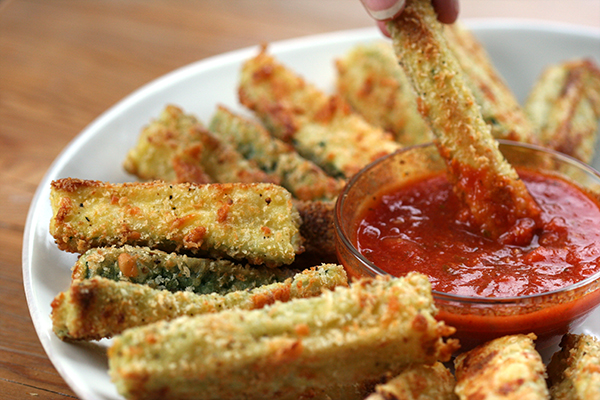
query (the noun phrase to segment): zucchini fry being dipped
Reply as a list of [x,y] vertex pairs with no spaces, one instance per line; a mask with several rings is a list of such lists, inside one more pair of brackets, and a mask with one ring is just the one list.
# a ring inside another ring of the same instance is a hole
[[271,266],[290,264],[303,249],[299,232],[300,218],[288,191],[277,185],[263,183],[249,184],[172,184],[161,182],[111,184],[97,181],[70,179],[61,179],[51,183],[51,203],[53,215],[50,225],[50,232],[54,237],[60,250],[74,252],[84,252],[91,248],[126,244],[151,247],[167,251],[187,251],[192,253],[245,260],[252,264],[264,264]]
[[569,61],[547,67],[537,81],[529,95],[525,107],[528,116],[535,126],[539,136],[540,144],[587,162],[591,162],[594,152],[600,119],[600,69],[590,60],[582,59]]
[[[370,122],[393,133],[397,141],[406,146],[431,141],[434,136],[418,111],[415,93],[403,70],[399,65],[392,46],[385,42],[377,42],[357,45],[341,59],[335,60],[338,72],[337,87],[342,96],[362,115]],[[526,117],[525,112],[492,63],[485,49],[472,33],[460,23],[444,25],[444,33],[450,49],[455,56],[462,70],[465,81],[475,97],[485,121],[490,127],[492,135],[496,138],[532,143],[537,139],[532,125]]]
[[491,134],[490,127],[485,123],[472,93],[466,84],[460,68],[446,41],[441,24],[437,19],[431,2],[427,0],[408,0],[405,9],[399,18],[388,23],[397,56],[419,97],[418,103],[420,111],[431,126],[440,153],[446,161],[449,178],[457,194],[467,206],[475,223],[479,226],[483,234],[506,243],[513,243],[516,239],[515,232],[521,232],[518,240],[529,243],[532,237],[535,226],[539,223],[540,209],[515,171],[499,151],[498,144]]
[[398,66],[398,62],[391,45],[386,42],[375,42],[357,45],[342,57],[336,60],[337,76],[336,86],[339,93],[350,103],[353,108],[372,124],[380,127],[392,133],[396,141],[404,146],[408,146],[430,142],[434,137],[417,108],[416,96],[403,70]]
[[433,363],[438,359],[447,360],[458,345],[451,339],[444,343],[444,337],[453,333],[453,329],[434,319],[435,309],[428,280],[425,276],[414,273],[402,278],[379,279],[356,281],[349,287],[338,287],[333,291],[325,291],[318,297],[279,302],[258,310],[226,310],[219,313],[180,318],[128,330],[116,337],[109,351],[109,373],[121,394],[129,398],[207,399],[235,399],[297,398],[308,389],[323,390],[333,385],[346,386],[372,379],[378,379],[388,372],[398,371],[412,363]]
[[339,286],[347,286],[347,276],[342,266],[331,264],[325,264],[318,267],[306,270],[282,282],[261,286],[251,290],[237,291],[222,295],[216,293],[200,295],[187,291],[172,292],[153,289],[146,285],[112,280],[100,277],[82,280],[74,280],[68,290],[57,295],[52,303],[53,330],[57,336],[63,340],[97,340],[116,335],[129,328],[140,326],[163,320],[169,320],[185,315],[190,316],[216,312],[227,309],[236,308],[246,310],[261,308],[276,301],[288,301],[294,298],[312,297]]

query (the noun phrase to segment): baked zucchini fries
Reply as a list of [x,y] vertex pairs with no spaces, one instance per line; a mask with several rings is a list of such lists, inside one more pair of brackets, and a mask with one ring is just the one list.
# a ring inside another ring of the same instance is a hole
[[409,146],[433,141],[433,135],[417,108],[417,101],[414,91],[403,70],[399,65],[393,49],[389,43],[383,41],[357,45],[342,57],[336,60],[337,75],[336,86],[339,93],[350,105],[370,123],[392,133],[396,141],[403,146]]
[[539,141],[541,145],[554,149],[589,163],[593,159],[600,118],[600,69],[589,59],[567,61],[559,64],[548,66],[537,80],[526,102],[525,107],[528,116],[534,125],[539,136]]
[[386,382],[382,384],[377,385],[374,393],[369,396],[366,400],[455,400],[459,398],[454,394],[455,380],[451,371],[440,362],[437,362],[432,365],[425,364],[413,365],[409,366],[398,375]]
[[279,183],[277,179],[265,173],[252,162],[247,160],[228,143],[221,140],[210,132],[193,115],[184,113],[181,108],[169,104],[161,113],[159,117],[143,128],[136,145],[128,153],[124,162],[124,169],[142,180],[161,180],[178,183],[187,182],[195,183],[264,182]]
[[308,254],[323,257],[328,260],[333,259],[337,259],[334,220],[334,216],[335,202],[317,201],[302,202],[300,201],[295,203],[302,220],[300,227],[300,233],[304,241],[305,251]]
[[[336,60],[338,92],[368,121],[393,133],[397,141],[405,146],[429,142],[434,136],[418,110],[415,93],[405,73],[399,65],[391,45],[385,42],[374,42],[355,46],[343,57]],[[525,142],[535,142],[537,138],[532,125],[526,116],[525,112],[494,66],[482,45],[466,27],[459,23],[444,26],[444,33],[450,48],[462,70],[465,81],[473,94],[485,121],[490,126],[492,135],[496,138]]]
[[91,248],[126,244],[151,247],[167,251],[187,251],[192,253],[246,260],[250,263],[277,266],[293,262],[296,254],[303,251],[299,230],[300,220],[298,212],[293,205],[290,193],[280,186],[262,183],[250,184],[171,184],[158,181],[143,183],[127,183],[117,184],[68,178],[55,181],[51,184],[51,203],[53,215],[50,225],[50,232],[61,250],[83,253]]
[[283,281],[298,272],[286,267],[272,268],[235,263],[229,260],[219,259],[200,258],[143,247],[125,245],[121,247],[110,247],[94,248],[89,250],[79,257],[72,269],[72,280],[82,280],[97,277],[101,277],[114,280],[146,285],[154,289],[174,291],[188,291],[198,294],[206,294],[211,293],[224,294],[234,291],[254,289],[255,287]]
[[200,295],[187,291],[170,292],[165,290],[157,290],[145,285],[113,280],[100,277],[73,281],[68,290],[57,295],[52,303],[53,330],[58,337],[64,340],[95,340],[116,335],[129,328],[140,326],[163,320],[168,320],[185,315],[190,316],[221,311],[226,309],[235,308],[246,310],[261,308],[276,301],[288,301],[294,298],[312,297],[339,286],[347,286],[347,277],[343,267],[333,264],[325,264],[318,267],[305,270],[282,282],[265,285],[249,290],[236,291],[221,295],[216,293]]
[[455,331],[433,317],[436,311],[427,277],[413,273],[403,278],[381,279],[356,281],[349,287],[338,287],[333,291],[324,291],[320,296],[307,299],[295,299],[285,303],[278,302],[259,310],[226,310],[219,313],[180,318],[128,330],[115,338],[109,352],[109,373],[121,394],[131,399],[238,399],[297,398],[311,388],[319,391],[334,386],[348,386],[371,379],[379,379],[387,372],[399,371],[411,363],[432,363],[439,359],[447,361],[457,345],[454,340],[443,341]]
[[400,146],[389,133],[368,123],[363,117],[352,111],[350,105],[338,95],[327,95],[285,66],[278,62],[263,49],[258,55],[246,61],[242,67],[238,93],[240,102],[254,112],[258,116],[273,135],[284,141],[291,143],[302,156],[314,162],[334,177],[349,178],[363,167],[381,156],[398,150]]
[[429,0],[407,0],[405,8],[399,18],[388,23],[397,57],[419,96],[420,111],[431,126],[441,155],[446,161],[449,177],[457,194],[464,202],[470,211],[474,221],[484,234],[492,238],[512,242],[511,232],[524,222],[538,221],[540,209],[515,171],[499,151],[498,144],[491,134],[490,128],[484,121],[474,96],[466,84],[459,65],[448,46],[442,27]]
[[290,145],[272,136],[261,124],[234,113],[220,105],[209,123],[209,129],[222,140],[232,144],[240,154],[258,165],[262,170],[279,179],[280,184],[290,191],[295,198],[306,201],[313,200],[331,200],[336,198],[345,183],[343,180],[331,177],[319,166],[303,157]]
[[534,341],[537,337],[533,334],[527,335],[512,335],[499,338],[483,344],[468,352],[460,354],[455,359],[456,392],[461,400],[475,399],[486,400],[510,400],[549,400],[549,394],[545,379],[545,367],[539,354],[535,349]]
[[481,113],[484,120],[490,127],[492,135],[496,138],[531,143],[535,143],[537,138],[533,126],[527,117],[525,112],[492,63],[486,51],[470,30],[459,22],[443,26],[445,35],[450,49],[454,55],[462,71],[466,83],[472,92],[477,103],[481,108]]
[[553,400],[577,400],[600,399],[600,340],[590,335],[584,334],[568,334],[563,337],[560,345],[562,350],[554,354],[548,368],[550,391]]

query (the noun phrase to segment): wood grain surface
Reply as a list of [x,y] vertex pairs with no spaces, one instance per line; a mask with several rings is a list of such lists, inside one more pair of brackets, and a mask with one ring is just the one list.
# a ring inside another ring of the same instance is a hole
[[[38,184],[54,159],[76,135],[106,109],[140,86],[176,68],[206,57],[256,44],[323,32],[372,26],[372,22],[358,0],[170,0],[115,0],[93,1],[61,0],[0,0],[0,398],[5,399],[63,399],[76,397],[51,364],[40,344],[31,321],[23,289],[21,258],[23,234],[28,208]],[[600,0],[463,0],[461,4],[461,18],[498,17],[545,19],[600,28]]]

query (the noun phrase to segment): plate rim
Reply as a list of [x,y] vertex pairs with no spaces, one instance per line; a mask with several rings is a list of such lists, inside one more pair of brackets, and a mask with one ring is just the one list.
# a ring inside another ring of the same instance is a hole
[[[34,252],[35,230],[38,226],[35,218],[40,212],[42,197],[49,192],[49,184],[56,175],[58,170],[70,161],[70,157],[89,140],[97,135],[99,130],[122,111],[161,87],[165,87],[217,65],[232,62],[238,62],[255,54],[260,45],[253,45],[206,57],[177,68],[142,85],[112,105],[95,118],[70,140],[64,148],[57,154],[39,182],[28,209],[23,236],[22,257],[22,265],[23,283],[27,305],[37,336],[52,364],[74,393],[86,400],[101,400],[85,386],[79,385],[66,370],[63,364],[57,357],[49,336],[42,328],[41,318],[50,318],[37,305],[32,284],[32,260]],[[465,18],[460,21],[474,30],[512,30],[516,28],[527,31],[558,33],[587,37],[600,41],[600,28],[553,21],[517,18]],[[312,34],[270,42],[269,49],[274,54],[302,49],[318,43],[331,44],[342,41],[370,40],[383,37],[375,26]]]

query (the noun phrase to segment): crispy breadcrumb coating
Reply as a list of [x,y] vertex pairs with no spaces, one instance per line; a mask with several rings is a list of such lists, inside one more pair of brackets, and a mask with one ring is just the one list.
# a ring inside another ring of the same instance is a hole
[[114,339],[113,345],[109,350],[109,372],[120,393],[128,398],[139,399],[165,398],[174,399],[237,399],[296,398],[310,388],[320,391],[333,385],[346,386],[370,379],[379,379],[384,373],[398,371],[412,363],[432,363],[438,359],[447,360],[457,347],[456,341],[443,342],[443,338],[455,331],[433,317],[436,312],[428,280],[425,276],[414,273],[404,278],[397,278],[354,281],[349,288],[340,287],[309,299],[297,299],[250,311],[232,310],[192,317],[184,317],[128,330]]
[[[520,230],[525,226],[535,226],[539,221],[540,209],[515,171],[498,149],[498,144],[491,134],[490,128],[485,122],[473,95],[466,83],[460,67],[446,41],[441,23],[437,19],[430,0],[408,0],[405,9],[398,18],[388,23],[398,59],[419,97],[419,108],[434,133],[440,153],[445,159],[450,179],[458,196],[464,201],[476,223],[484,234],[492,238],[510,243],[515,236],[512,232]],[[533,237],[533,229],[529,229],[529,238]]]
[[49,230],[56,240],[59,249],[74,252],[83,252],[94,247],[131,244],[171,251],[180,250],[219,257],[229,257],[247,261],[253,264],[266,264],[276,266],[293,262],[296,254],[303,250],[299,233],[300,217],[292,202],[291,194],[282,187],[271,184],[171,184],[163,182],[131,183],[116,184],[67,178],[51,182],[51,206],[54,211]]
[[465,353],[459,354],[455,360],[456,376],[456,392],[461,400],[469,400],[473,399],[488,400],[545,400],[549,399],[548,389],[545,380],[545,367],[539,354],[535,349],[534,341],[537,337],[533,334],[527,335],[511,335],[492,340]]

